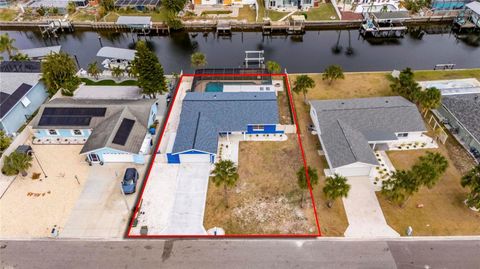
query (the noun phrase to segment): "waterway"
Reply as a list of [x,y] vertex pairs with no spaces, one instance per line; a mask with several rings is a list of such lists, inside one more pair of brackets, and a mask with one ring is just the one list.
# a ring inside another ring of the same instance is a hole
[[231,37],[218,37],[212,32],[206,36],[202,33],[173,33],[169,36],[138,36],[134,34],[85,31],[77,31],[67,34],[62,34],[59,38],[45,39],[36,31],[4,31],[17,40],[15,46],[20,49],[56,45],[62,45],[62,50],[76,56],[80,66],[84,68],[92,61],[103,61],[95,55],[101,46],[111,46],[125,48],[133,48],[137,39],[147,40],[150,47],[156,52],[166,72],[192,71],[190,64],[190,55],[197,50],[206,54],[208,63],[207,67],[237,67],[242,66],[246,50],[265,50],[265,59],[277,61],[291,73],[300,72],[320,72],[328,65],[339,64],[347,71],[383,71],[411,67],[415,69],[432,69],[437,64],[453,63],[458,68],[469,68],[480,67],[480,34],[458,36],[451,33],[448,26],[421,27],[411,31],[405,38],[397,39],[367,40],[359,36],[358,30],[349,30],[308,31],[304,36],[279,36],[267,37],[258,32],[234,32]]

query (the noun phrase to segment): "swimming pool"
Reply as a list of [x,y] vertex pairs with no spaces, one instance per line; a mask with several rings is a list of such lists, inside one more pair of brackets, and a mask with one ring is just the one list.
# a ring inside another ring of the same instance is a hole
[[226,85],[252,85],[256,84],[253,82],[209,82],[206,84],[205,91],[206,92],[223,92],[223,86]]
[[460,9],[464,7],[465,3],[463,2],[442,2],[438,1],[440,2],[435,2],[432,6],[433,9],[438,10],[449,10]]

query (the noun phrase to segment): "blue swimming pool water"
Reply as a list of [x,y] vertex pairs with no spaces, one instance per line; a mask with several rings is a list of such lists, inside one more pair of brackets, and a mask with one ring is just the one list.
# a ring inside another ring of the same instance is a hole
[[433,4],[433,8],[437,10],[447,10],[460,9],[464,7],[465,3],[463,2],[437,2]]
[[208,82],[205,89],[205,92],[223,92],[223,83],[219,82]]

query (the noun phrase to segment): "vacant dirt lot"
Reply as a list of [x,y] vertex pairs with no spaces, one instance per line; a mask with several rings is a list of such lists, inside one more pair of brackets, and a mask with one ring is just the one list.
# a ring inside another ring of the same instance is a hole
[[[40,163],[48,177],[44,176],[35,157],[26,177],[18,176],[0,200],[0,237],[19,237],[23,238],[38,237],[46,237],[50,235],[51,229],[55,226],[63,228],[83,188],[90,168],[84,160],[85,156],[79,155],[82,145],[32,145],[33,149]],[[32,179],[33,173],[40,173],[40,178]]]
[[288,141],[279,142],[241,142],[239,153],[239,171],[240,177],[236,186],[230,190],[229,195],[230,208],[226,208],[223,199],[223,187],[216,187],[211,182],[208,190],[204,224],[206,230],[215,226],[224,228],[227,234],[298,234],[317,233],[314,216],[311,212],[311,203],[308,195],[305,208],[300,207],[301,192],[297,184],[296,171],[303,165],[297,140],[295,135],[289,135]]
[[[480,214],[468,209],[463,203],[467,194],[466,190],[461,187],[460,183],[461,173],[456,167],[446,148],[442,146],[438,149],[429,151],[438,152],[447,157],[450,165],[445,174],[436,185],[431,189],[423,188],[416,194],[412,196],[405,207],[401,208],[397,205],[392,204],[385,200],[381,194],[377,193],[378,197],[388,224],[404,236],[407,227],[412,226],[415,235],[480,235]],[[421,156],[425,154],[427,150],[414,150],[410,151],[393,151],[388,153],[389,158],[397,169],[409,169],[417,160]],[[418,204],[423,204],[424,208],[417,208]]]

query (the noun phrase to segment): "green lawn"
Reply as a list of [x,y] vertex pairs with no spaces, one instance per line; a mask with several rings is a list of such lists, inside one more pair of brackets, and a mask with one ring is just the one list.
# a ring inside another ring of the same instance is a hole
[[320,7],[312,8],[307,12],[300,12],[297,14],[302,14],[306,13],[308,22],[309,21],[330,20],[331,20],[331,17],[335,17],[335,20],[338,20],[335,10],[332,4],[330,3],[320,3],[319,6]]
[[415,71],[415,78],[417,81],[426,80],[442,80],[453,79],[472,78],[476,78],[480,81],[480,69],[466,69],[464,70],[445,70],[433,71],[435,70],[429,71]]
[[116,81],[112,80],[103,80],[96,82],[86,78],[81,78],[81,81],[90,86],[135,86],[137,85],[137,81],[135,80],[128,80],[118,83]]
[[117,20],[118,16],[124,15],[129,16],[151,16],[152,21],[155,22],[162,22],[167,20],[167,10],[164,8],[160,8],[159,10],[144,12],[140,11],[126,10],[121,9],[114,12],[109,13],[108,15],[104,17],[104,20],[108,22],[114,22]]
[[256,13],[255,9],[254,9],[249,6],[246,5],[239,9],[239,13],[237,19],[240,20],[246,20],[249,22],[255,22],[256,20]]
[[279,20],[288,14],[290,13],[286,12],[281,12],[272,10],[268,10],[268,16],[271,20],[272,21],[277,21]]
[[8,8],[2,8],[4,9],[0,9],[0,21],[11,21],[17,16],[18,12],[16,10]]
[[96,19],[96,18],[95,14],[90,13],[82,11],[78,11],[72,15],[71,19],[74,21],[95,21]]

